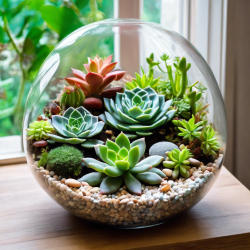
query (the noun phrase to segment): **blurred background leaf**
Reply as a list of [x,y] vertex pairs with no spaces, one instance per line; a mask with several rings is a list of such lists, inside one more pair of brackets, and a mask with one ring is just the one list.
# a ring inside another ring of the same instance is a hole
[[[21,134],[22,123],[22,119],[24,111],[25,101],[32,83],[36,76],[40,67],[45,59],[58,42],[75,30],[91,22],[113,17],[113,0],[16,0],[0,0],[0,129],[0,136],[4,136]],[[103,41],[103,48],[110,46],[113,48],[113,41]]]

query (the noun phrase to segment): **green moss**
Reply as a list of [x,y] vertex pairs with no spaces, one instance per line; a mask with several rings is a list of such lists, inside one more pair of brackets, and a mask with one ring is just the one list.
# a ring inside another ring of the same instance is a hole
[[47,164],[47,169],[50,171],[54,171],[57,175],[65,177],[76,175],[76,176],[80,173],[81,169],[81,164],[83,155],[81,151],[72,146],[64,145],[63,146],[53,149],[48,153]]
[[48,152],[44,149],[42,149],[42,156],[38,163],[38,167],[44,166],[43,167],[47,164],[48,155]]

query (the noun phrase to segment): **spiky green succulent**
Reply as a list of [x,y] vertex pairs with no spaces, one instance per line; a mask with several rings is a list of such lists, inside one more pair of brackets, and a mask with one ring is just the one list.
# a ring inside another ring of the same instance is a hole
[[104,102],[105,106],[108,111],[101,115],[100,114],[100,118],[107,124],[119,130],[129,132],[134,134],[129,138],[135,138],[139,135],[142,136],[146,136],[152,134],[150,130],[154,129],[166,123],[172,119],[176,111],[174,110],[168,111],[169,108],[172,102],[172,100],[165,101],[165,95],[159,95],[150,87],[143,89],[138,87],[132,90],[127,90],[123,93],[117,93],[115,100],[104,98]]
[[216,152],[219,150],[220,146],[220,145],[216,136],[215,133],[214,129],[209,125],[208,125],[201,131],[199,139],[200,139],[202,143],[201,146],[201,150],[202,150],[204,154],[214,155],[218,154]]
[[127,188],[130,192],[140,195],[141,193],[141,185],[140,181],[150,184],[157,184],[161,183],[163,177],[166,177],[163,172],[155,167],[162,161],[163,157],[157,155],[146,158],[139,162],[140,158],[144,155],[146,147],[145,140],[144,138],[138,139],[131,143],[126,135],[121,132],[118,136],[115,141],[107,140],[106,145],[96,145],[95,150],[97,155],[103,162],[90,158],[83,158],[84,165],[97,171],[99,173],[94,172],[86,175],[81,178],[80,181],[84,181],[92,185],[100,185],[100,194],[106,194],[115,193],[120,187],[124,181]]
[[40,121],[35,121],[29,124],[29,128],[27,129],[27,133],[28,137],[27,138],[28,140],[32,140],[34,139],[38,141],[44,139],[48,139],[49,137],[50,136],[46,133],[51,133],[55,130],[54,129],[50,124],[49,121],[42,120]]
[[130,82],[126,82],[126,88],[130,90],[135,89],[137,87],[144,89],[147,87],[151,87],[152,89],[156,89],[157,86],[160,79],[160,77],[159,77],[155,79],[154,80],[153,75],[147,76],[143,70],[142,68],[143,76],[142,74],[142,78],[138,73],[135,73],[136,77],[136,79],[134,79]]
[[188,178],[189,176],[189,172],[187,171],[191,169],[190,168],[188,165],[191,163],[187,160],[190,158],[190,154],[188,149],[186,148],[181,151],[180,151],[177,149],[175,149],[168,153],[167,155],[170,160],[171,161],[164,161],[163,164],[166,168],[169,168],[174,169],[172,173],[172,175],[173,179],[174,179],[178,178],[179,174],[185,178]]
[[63,116],[57,115],[52,116],[52,125],[57,132],[62,136],[51,134],[47,134],[51,139],[52,141],[56,142],[74,144],[80,144],[84,147],[91,148],[95,146],[93,145],[99,144],[103,144],[103,142],[99,140],[93,139],[89,139],[102,131],[104,124],[102,121],[98,121],[98,117],[93,115],[87,110],[82,106],[75,109],[71,107],[66,110]]
[[200,133],[199,131],[203,128],[204,122],[202,121],[195,123],[195,118],[193,115],[192,118],[188,120],[190,121],[182,120],[173,120],[174,125],[178,127],[178,129],[182,132],[177,135],[184,137],[182,138],[187,139],[190,141],[200,137]]

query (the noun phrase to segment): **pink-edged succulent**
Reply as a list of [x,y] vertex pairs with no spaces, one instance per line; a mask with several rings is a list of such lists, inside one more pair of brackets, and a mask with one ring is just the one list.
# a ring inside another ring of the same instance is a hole
[[[100,94],[105,95],[105,88],[108,87],[111,82],[115,80],[120,80],[124,75],[126,71],[113,71],[117,63],[117,62],[111,63],[112,59],[112,55],[109,56],[104,60],[97,55],[93,60],[89,57],[89,64],[84,64],[85,69],[88,73],[86,74],[79,70],[72,68],[73,73],[74,77],[66,78],[65,79],[70,85],[75,86],[75,83],[79,85],[83,91],[86,97],[99,97]],[[117,92],[118,88],[114,88],[114,91]]]

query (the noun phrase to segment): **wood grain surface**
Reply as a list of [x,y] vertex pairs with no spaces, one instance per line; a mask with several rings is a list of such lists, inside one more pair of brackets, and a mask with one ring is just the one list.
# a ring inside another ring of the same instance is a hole
[[50,198],[37,184],[26,164],[0,167],[0,248],[5,250],[14,249],[71,249],[92,249],[111,250],[134,249],[148,250],[169,249],[179,250],[184,249],[232,249],[237,250],[250,249],[250,192],[224,168],[222,170],[214,186],[204,199],[193,208],[184,214],[161,225],[151,228],[127,230],[121,230],[104,227],[86,222],[71,215]]

